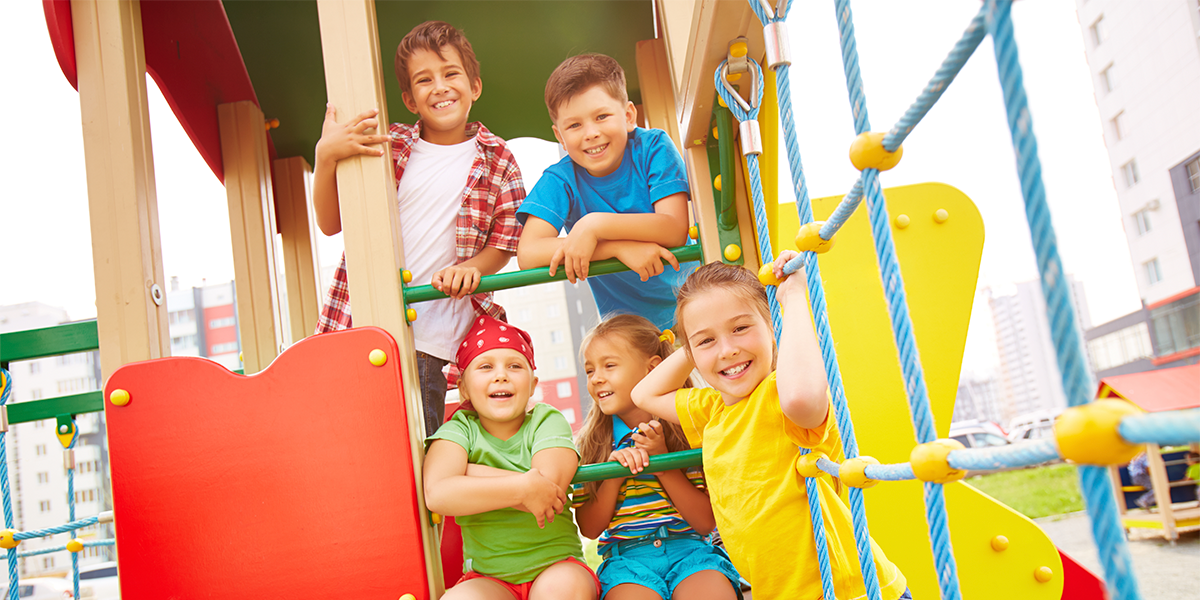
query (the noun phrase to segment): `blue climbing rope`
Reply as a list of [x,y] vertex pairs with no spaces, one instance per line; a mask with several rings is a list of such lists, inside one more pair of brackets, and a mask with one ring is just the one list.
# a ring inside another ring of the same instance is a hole
[[[1083,358],[1068,290],[1056,244],[1056,238],[1050,216],[1041,175],[1041,168],[1011,22],[1011,2],[1007,0],[986,0],[988,29],[994,41],[997,66],[1017,162],[1018,172],[1050,323],[1053,343],[1069,406],[1079,406],[1090,401],[1093,389]],[[1106,468],[1081,465],[1078,469],[1108,588],[1114,599],[1137,600],[1140,596]]]
[[[14,528],[14,521],[11,500],[10,485],[7,466],[6,443],[7,427],[0,431],[0,492],[2,499],[5,528],[10,530]],[[9,577],[8,594],[9,600],[19,600],[18,593],[18,585],[19,579],[17,567],[17,552],[15,548],[9,548],[7,553]],[[10,373],[4,369],[0,368],[0,410],[7,411],[7,404],[12,394],[12,382]],[[7,412],[1,422],[7,424]]]
[[[875,169],[864,169],[862,175],[862,185],[868,208],[882,280],[905,383],[905,389],[918,442],[926,443],[936,439],[934,421],[907,305],[905,290],[891,235],[889,219]],[[961,598],[945,505],[944,490],[941,484],[926,482],[924,486],[927,524],[929,528],[941,597],[950,600]],[[870,130],[865,94],[858,63],[852,13],[848,0],[835,0],[836,14],[838,20],[844,68],[856,133],[861,134]]]
[[[75,521],[76,515],[76,503],[74,489],[75,464],[74,457],[74,449],[79,436],[78,427],[72,418],[71,427],[71,440],[63,452],[71,454],[68,470],[68,497],[69,521]],[[78,552],[71,552],[73,590],[74,598],[80,598],[79,585],[79,575]],[[70,530],[69,535],[74,539],[76,530]]]
[[1175,411],[1126,417],[1119,425],[1119,433],[1127,441],[1133,444],[1183,445],[1200,441],[1200,408],[1182,411]]

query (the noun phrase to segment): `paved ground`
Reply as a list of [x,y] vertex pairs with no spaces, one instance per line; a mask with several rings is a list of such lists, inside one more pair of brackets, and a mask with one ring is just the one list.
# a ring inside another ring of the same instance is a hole
[[[1154,537],[1141,530],[1134,530],[1130,535],[1129,545],[1142,597],[1148,600],[1195,600],[1200,597],[1200,532],[1184,533],[1174,545],[1159,537]],[[1101,571],[1097,552],[1092,537],[1089,521],[1085,512],[1041,518],[1036,521],[1057,546],[1081,564],[1099,575]]]

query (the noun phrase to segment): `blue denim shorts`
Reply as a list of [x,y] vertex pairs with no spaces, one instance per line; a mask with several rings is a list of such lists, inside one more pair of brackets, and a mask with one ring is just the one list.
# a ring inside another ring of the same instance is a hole
[[629,583],[640,585],[653,591],[662,598],[669,599],[677,585],[689,576],[701,571],[714,570],[723,574],[729,580],[739,599],[743,596],[740,590],[740,577],[724,551],[699,539],[662,539],[662,545],[646,544],[627,550],[622,550],[618,556],[607,556],[597,571],[602,587],[602,598],[618,585]]

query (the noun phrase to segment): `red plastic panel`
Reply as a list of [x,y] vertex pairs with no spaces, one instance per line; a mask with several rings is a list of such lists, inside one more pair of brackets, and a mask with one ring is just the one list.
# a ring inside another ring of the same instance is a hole
[[1060,549],[1059,553],[1062,559],[1064,584],[1062,598],[1064,600],[1106,600],[1105,585],[1098,577],[1085,567],[1081,565]]
[[[200,358],[167,358],[128,365],[115,372],[106,386],[106,399],[115,388],[129,391],[131,402],[122,408],[105,402],[123,600],[203,598],[354,598],[360,600],[395,600],[405,593],[428,599],[417,502],[395,341],[379,328],[360,328],[308,338],[288,349],[264,372],[245,378]],[[380,368],[369,363],[368,354],[377,347],[387,352],[388,362]]]

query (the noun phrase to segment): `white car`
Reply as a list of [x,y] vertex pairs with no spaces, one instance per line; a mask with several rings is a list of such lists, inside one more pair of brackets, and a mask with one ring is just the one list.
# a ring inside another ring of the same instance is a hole
[[120,593],[117,566],[117,562],[104,562],[80,567],[80,600],[120,600]]
[[[18,597],[22,600],[63,600],[73,598],[72,583],[66,579],[58,578],[29,578],[18,581]],[[7,598],[9,590],[7,586],[0,586],[0,598]]]

